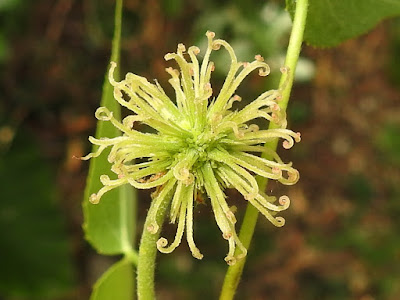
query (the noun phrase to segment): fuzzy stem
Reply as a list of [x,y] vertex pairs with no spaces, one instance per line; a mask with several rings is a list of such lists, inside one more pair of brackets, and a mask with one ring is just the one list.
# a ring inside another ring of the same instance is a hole
[[[279,105],[282,110],[286,110],[288,103],[293,82],[293,76],[295,71],[301,48],[306,20],[308,5],[308,0],[297,0],[295,14],[285,62],[285,67],[289,68],[289,74],[283,73],[280,82],[280,88],[284,87],[285,81],[287,81],[287,84],[282,93],[282,98],[279,102]],[[220,295],[220,300],[228,300],[233,299],[246,261],[246,257],[232,266],[229,266],[227,271]],[[241,228],[239,238],[245,247],[249,248],[257,221],[258,215],[258,211],[250,204],[248,204],[247,208]],[[263,178],[256,178],[259,184],[260,190],[265,190],[269,179]],[[276,150],[279,141],[276,139],[265,145],[271,149]],[[271,122],[269,128],[277,128],[278,126]]]
[[[155,299],[154,278],[155,265],[156,255],[158,251],[156,245],[157,241],[160,236],[161,226],[156,233],[149,232],[148,227],[152,225],[153,220],[150,216],[155,208],[154,204],[157,202],[153,200],[147,215],[142,234],[140,243],[137,270],[137,294],[139,300],[150,300]],[[163,224],[167,209],[169,205],[164,201],[157,209],[157,213],[156,220],[158,224]]]

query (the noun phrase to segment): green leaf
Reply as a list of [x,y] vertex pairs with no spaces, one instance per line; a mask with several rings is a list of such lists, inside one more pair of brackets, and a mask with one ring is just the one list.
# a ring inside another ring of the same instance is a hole
[[122,260],[116,263],[107,270],[95,284],[93,290],[90,300],[107,300],[111,299],[116,300],[132,300],[134,296],[134,274],[132,265],[130,261],[126,259],[122,259]]
[[[133,240],[134,224],[134,204],[136,200],[134,191],[132,187],[126,186],[110,191],[103,196],[99,204],[95,205],[90,203],[88,199],[91,194],[98,192],[102,185],[99,179],[101,175],[106,174],[113,178],[116,176],[110,170],[111,166],[107,159],[108,152],[105,151],[100,157],[91,159],[86,187],[84,195],[83,207],[85,220],[83,225],[86,238],[99,253],[108,254],[118,254],[131,252]],[[115,25],[111,59],[118,64],[119,60],[121,28],[122,8],[122,0],[116,1],[115,20]],[[113,87],[108,81],[108,71],[104,81],[102,97],[100,105],[106,107],[113,112],[114,117],[119,119],[121,114],[119,105],[113,96]],[[98,121],[96,133],[96,138],[105,137],[114,137],[120,135],[120,131],[109,122]],[[118,69],[114,74],[117,80],[118,74]]]
[[[383,19],[400,15],[400,0],[394,0],[309,0],[309,9],[304,38],[305,41],[313,46],[324,47],[328,47],[335,46],[348,39],[356,37],[367,32],[377,25]],[[293,17],[295,5],[295,0],[286,0],[287,9]]]
[[1,251],[0,266],[0,299],[57,299],[73,287],[74,276],[73,263],[71,259],[71,245],[66,232],[64,219],[57,201],[55,173],[46,162],[38,147],[31,137],[31,133],[20,129],[7,153],[0,153],[1,206],[0,213],[0,247]]

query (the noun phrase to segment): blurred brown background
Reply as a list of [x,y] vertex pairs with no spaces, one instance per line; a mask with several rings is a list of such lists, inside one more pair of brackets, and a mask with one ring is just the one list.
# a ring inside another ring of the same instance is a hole
[[[280,151],[285,160],[292,161],[302,174],[299,183],[290,188],[271,183],[267,192],[277,195],[287,193],[292,200],[291,208],[284,215],[287,222],[283,228],[274,228],[265,218],[260,218],[236,299],[400,299],[400,67],[400,19],[392,19],[382,23],[368,34],[331,49],[316,49],[304,45],[288,113],[289,127],[302,133],[302,142],[288,152]],[[88,299],[91,285],[116,258],[98,256],[83,238],[81,204],[88,164],[72,158],[86,153],[91,149],[86,137],[95,131],[94,111],[99,104],[103,77],[108,64],[113,26],[114,0],[55,1],[3,0],[0,4],[0,182],[0,299]],[[291,23],[281,1],[238,1],[126,0],[124,6],[121,73],[130,71],[151,79],[158,78],[165,87],[168,77],[164,69],[170,65],[163,60],[165,53],[175,51],[177,43],[204,47],[206,30],[211,30],[234,46],[240,60],[251,60],[255,54],[263,55],[275,74],[265,81],[255,76],[246,81],[239,94],[249,102],[266,89],[276,86],[285,53]],[[194,260],[184,243],[171,255],[158,255],[157,288],[160,299],[217,299],[226,267],[223,258],[227,250],[207,204],[196,207],[196,243],[205,255],[202,261]],[[143,221],[149,202],[148,194],[140,193],[139,220]],[[228,192],[242,214],[245,208],[244,202],[235,192]],[[223,73],[215,72],[215,87],[223,83]],[[215,55],[214,62],[222,64],[225,58]]]

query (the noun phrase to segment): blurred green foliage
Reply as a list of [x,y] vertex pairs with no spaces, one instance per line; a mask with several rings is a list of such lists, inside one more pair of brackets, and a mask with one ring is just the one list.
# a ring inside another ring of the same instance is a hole
[[0,156],[0,181],[2,185],[0,219],[0,247],[1,251],[0,266],[0,295],[17,299],[52,299],[63,294],[75,284],[71,258],[71,241],[65,230],[65,217],[62,213],[57,202],[56,178],[52,169],[41,154],[40,150],[27,131],[19,131],[9,151]]
[[381,129],[376,138],[375,143],[377,149],[381,154],[382,160],[389,164],[394,165],[392,166],[400,167],[400,125],[392,123],[386,123]]

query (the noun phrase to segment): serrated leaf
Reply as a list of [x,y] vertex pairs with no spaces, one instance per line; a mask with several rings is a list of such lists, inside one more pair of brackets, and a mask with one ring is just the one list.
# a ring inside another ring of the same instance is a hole
[[[126,186],[110,191],[103,196],[99,204],[95,205],[90,203],[88,199],[91,194],[97,193],[102,186],[100,180],[100,176],[104,174],[108,175],[112,178],[116,177],[110,170],[111,166],[107,159],[108,152],[104,151],[101,156],[90,161],[89,172],[83,201],[84,219],[84,229],[86,238],[99,253],[108,254],[119,254],[129,252],[132,246],[133,234],[133,203],[135,195],[132,187]],[[100,106],[104,106],[113,112],[114,117],[119,119],[121,114],[119,105],[113,96],[113,88],[108,79],[108,72],[106,72]],[[111,57],[111,61],[119,63],[122,8],[122,0],[116,1],[114,36]],[[96,138],[105,137],[115,137],[121,134],[110,122],[99,121],[97,125]],[[116,80],[118,76],[118,69],[114,74]]]
[[[312,46],[323,47],[328,47],[335,46],[348,39],[356,37],[369,31],[381,21],[386,18],[392,17],[400,15],[400,1],[398,0],[339,0],[309,0],[309,8],[304,36],[304,40]],[[295,0],[286,0],[287,8],[293,17],[295,5]]]
[[134,275],[132,263],[128,259],[123,259],[116,263],[109,268],[94,285],[92,294],[89,300],[132,300],[134,296]]

